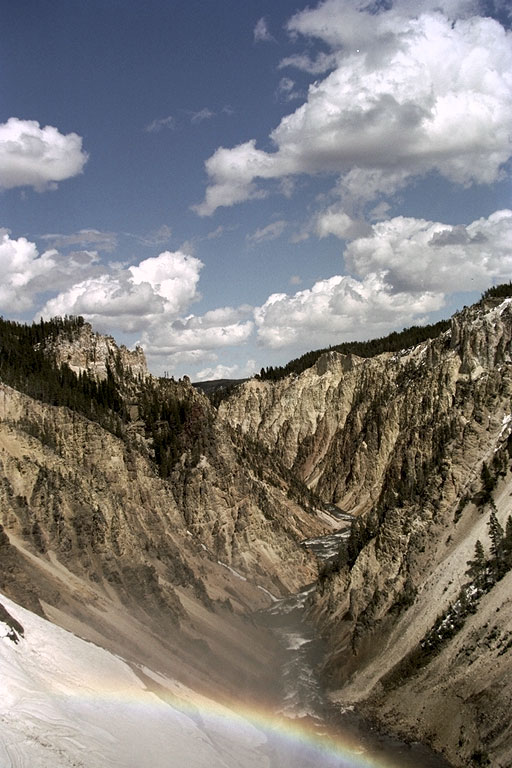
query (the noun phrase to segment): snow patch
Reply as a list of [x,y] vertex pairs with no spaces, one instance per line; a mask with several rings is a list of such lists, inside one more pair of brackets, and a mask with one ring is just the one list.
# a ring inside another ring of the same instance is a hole
[[238,578],[246,582],[247,578],[230,566],[218,560],[217,563],[225,568]]
[[[0,765],[4,768],[132,768],[205,768],[269,768],[269,761],[259,749],[267,743],[265,735],[246,720],[227,711],[224,719],[211,704],[209,715],[198,706],[194,715],[190,707],[184,711],[148,690],[134,670],[120,658],[59,628],[0,596],[6,610],[24,625],[25,635],[17,646],[5,636],[0,637]],[[158,682],[171,692],[184,698],[184,689],[176,690],[177,684],[160,676]]]

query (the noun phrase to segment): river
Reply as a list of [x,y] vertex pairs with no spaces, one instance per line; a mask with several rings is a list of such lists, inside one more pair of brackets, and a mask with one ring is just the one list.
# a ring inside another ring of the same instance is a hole
[[[341,712],[329,701],[316,671],[324,653],[323,643],[308,620],[305,610],[306,603],[316,589],[316,585],[312,584],[295,595],[278,600],[260,615],[260,620],[272,629],[279,640],[283,652],[279,684],[280,713],[292,723],[298,724],[313,735],[314,747],[308,740],[292,739],[286,746],[286,755],[280,741],[269,746],[272,768],[362,768],[374,766],[380,768],[451,768],[449,763],[426,747],[417,743],[407,744],[376,730],[354,710]],[[342,524],[331,534],[302,542],[324,562],[336,556],[341,540],[350,534],[350,516],[340,512],[335,515]],[[338,748],[324,751],[318,747],[324,737],[329,740],[333,734]]]

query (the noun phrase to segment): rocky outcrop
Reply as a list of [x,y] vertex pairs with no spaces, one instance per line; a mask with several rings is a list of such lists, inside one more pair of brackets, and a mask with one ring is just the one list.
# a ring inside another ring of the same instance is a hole
[[[253,435],[305,481],[320,497],[357,513],[370,509],[385,488],[404,482],[421,488],[424,474],[449,437],[445,430],[460,431],[464,425],[452,423],[456,418],[469,419],[479,406],[469,388],[464,395],[464,385],[470,386],[486,370],[492,378],[500,378],[498,367],[510,358],[510,305],[506,301],[501,307],[467,311],[454,317],[452,331],[403,353],[383,355],[367,360],[331,352],[321,357],[315,366],[296,377],[290,376],[276,383],[252,380],[239,388],[236,394],[222,403],[219,409],[220,416],[244,434]],[[409,443],[409,451],[400,448],[405,441]],[[397,449],[402,458],[401,465],[397,464]],[[459,400],[462,408],[452,412]]]
[[106,379],[108,369],[120,377],[128,373],[133,377],[139,379],[146,379],[149,375],[143,350],[138,345],[133,351],[122,345],[118,346],[113,337],[94,332],[89,323],[77,323],[70,332],[60,333],[57,337],[49,339],[45,345],[45,351],[54,357],[59,364],[66,363],[76,374],[86,372],[100,381]]

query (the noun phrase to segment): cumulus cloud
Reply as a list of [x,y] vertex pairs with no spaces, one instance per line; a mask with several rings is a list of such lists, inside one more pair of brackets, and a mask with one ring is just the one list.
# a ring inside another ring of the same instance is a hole
[[171,355],[181,352],[192,352],[202,350],[211,350],[243,343],[249,338],[253,329],[252,312],[252,308],[244,305],[238,308],[225,307],[209,311],[202,316],[190,315],[184,318],[169,319],[168,322],[159,323],[158,327],[154,326],[143,335],[141,343],[151,356]]
[[77,275],[85,276],[96,272],[99,259],[96,251],[73,251],[65,257],[54,249],[48,249],[40,255],[35,244],[22,237],[13,240],[7,230],[0,228],[0,269],[2,276],[0,288],[0,307],[6,312],[18,314],[32,308],[39,294],[68,287],[77,280]]
[[152,287],[147,282],[136,286],[124,275],[118,277],[104,274],[77,283],[64,292],[46,302],[44,306],[37,315],[46,318],[58,315],[62,316],[66,314],[80,315],[93,324],[96,330],[109,334],[114,327],[127,332],[138,331],[147,324],[149,319],[164,312],[164,299],[153,291]]
[[[155,257],[144,259],[135,265],[127,266],[120,265],[107,271],[105,267],[98,273],[67,284],[66,288],[48,300],[35,315],[36,319],[58,315],[82,315],[97,331],[109,333],[116,329],[128,334],[139,334],[139,342],[144,348],[152,365],[160,370],[167,370],[177,365],[189,364],[203,365],[207,362],[216,362],[215,350],[244,344],[253,332],[253,307],[245,305],[236,308],[224,307],[211,310],[200,316],[186,313],[192,303],[199,298],[198,283],[203,263],[197,258],[180,251],[172,252],[166,251]],[[37,262],[37,252],[24,241],[17,245],[22,257],[17,259],[25,273],[27,263]],[[53,250],[46,255],[51,263],[39,266],[49,276],[55,269],[55,260],[60,256]]]
[[289,294],[273,294],[255,312],[258,339],[262,345],[275,349],[291,346],[321,346],[346,340],[380,336],[396,328],[425,321],[429,313],[441,309],[449,292],[485,290],[490,284],[508,281],[512,272],[512,210],[502,210],[463,226],[403,217],[399,217],[375,223],[367,235],[358,237],[348,244],[344,253],[345,268],[357,277],[338,275],[315,283],[312,288]]
[[[224,307],[209,311],[202,316],[190,315],[183,317],[162,316],[144,330],[139,340],[145,351],[151,366],[158,370],[172,370],[179,366],[196,367],[204,366],[203,372],[216,370],[214,365],[204,369],[205,363],[215,363],[219,360],[215,350],[244,345],[253,333],[253,308],[245,304],[237,308]],[[205,374],[202,378],[216,378]]]
[[82,138],[75,133],[62,134],[53,126],[41,127],[37,121],[29,120],[21,120],[12,116],[6,123],[0,124],[0,188],[8,189],[17,187],[30,186],[39,191],[56,187],[57,182],[73,177],[81,173],[88,157],[82,149]]
[[139,331],[150,326],[154,323],[176,317],[188,308],[191,302],[198,298],[197,288],[202,262],[198,259],[180,252],[165,251],[158,256],[142,260],[139,264],[119,269],[113,273],[105,273],[76,282],[67,289],[47,301],[37,316],[46,317],[69,314],[82,316],[100,330],[106,332],[113,327],[128,332]]
[[48,251],[40,256],[35,245],[25,238],[11,239],[7,230],[0,230],[1,237],[0,244],[0,262],[2,274],[2,281],[0,287],[0,307],[12,307],[18,311],[24,311],[32,306],[33,298],[33,292],[30,287],[31,282],[38,278],[47,276],[55,265],[54,257],[55,251]]
[[278,220],[262,228],[257,229],[252,233],[246,236],[247,241],[253,244],[255,244],[276,239],[282,235],[287,226],[287,222],[283,220]]
[[223,379],[244,378],[251,377],[256,371],[256,361],[251,359],[244,366],[219,364],[214,367],[210,367],[200,370],[195,377],[195,381],[205,381]]
[[512,270],[512,210],[502,210],[494,213],[487,218],[481,218],[465,226],[452,226],[446,224],[401,216],[374,224],[370,235],[355,240],[347,246],[344,256],[347,269],[359,275],[365,275],[374,271],[385,270],[387,283],[396,291],[433,291],[440,292],[484,290],[493,282],[509,281]]
[[185,254],[180,251],[175,252],[165,251],[158,256],[141,261],[138,266],[131,266],[127,269],[131,276],[131,281],[135,285],[148,284],[157,296],[164,300],[166,313],[177,314],[184,311],[197,296],[197,286],[200,271],[203,265],[201,261],[195,257]]
[[345,195],[365,200],[392,193],[415,178],[434,171],[457,184],[491,183],[500,178],[503,165],[511,155],[510,128],[512,121],[512,36],[494,19],[474,15],[474,2],[427,2],[420,4],[406,0],[376,11],[361,0],[327,0],[317,7],[297,13],[289,22],[289,31],[307,38],[315,38],[331,47],[337,64],[325,78],[310,85],[306,102],[281,120],[270,136],[276,150],[269,152],[258,149],[254,139],[229,149],[221,146],[205,163],[210,182],[204,201],[194,209],[201,215],[209,215],[221,206],[230,206],[268,193],[262,182],[299,174],[339,174]]
[[369,3],[365,0],[325,0],[314,7],[297,12],[288,22],[286,26],[291,35],[317,39],[325,43],[338,53],[349,51],[361,52],[370,44],[385,50],[396,45],[397,38],[401,36],[404,21],[426,14],[442,13],[450,21],[478,15],[480,7],[478,0],[423,0],[420,6],[416,0],[396,0],[385,4]]
[[369,227],[365,222],[354,219],[344,211],[334,207],[322,212],[317,216],[315,228],[317,233],[320,238],[333,235],[341,239],[351,240],[367,233]]
[[273,294],[255,311],[258,339],[265,346],[275,349],[290,346],[324,346],[329,343],[338,343],[343,340],[368,338],[382,335],[397,327],[423,321],[427,314],[443,306],[444,295],[430,292],[417,293],[407,292],[395,292],[386,279],[385,272],[370,274],[360,281],[346,275],[338,275],[315,283],[313,287],[293,294]]
[[275,175],[273,158],[255,147],[255,140],[251,140],[231,149],[220,147],[206,162],[206,169],[208,174],[215,182],[207,188],[205,199],[202,203],[191,207],[201,216],[211,215],[218,207],[228,206],[251,199],[265,197],[265,191],[258,189],[254,181],[255,177],[265,178],[271,178]]

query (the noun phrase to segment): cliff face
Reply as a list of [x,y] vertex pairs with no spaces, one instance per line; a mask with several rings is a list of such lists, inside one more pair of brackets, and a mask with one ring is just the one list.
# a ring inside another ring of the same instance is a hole
[[[451,603],[456,602],[479,538],[489,552],[489,518],[493,503],[497,506],[497,518],[504,529],[510,511],[509,443],[512,385],[512,302],[488,302],[455,315],[450,332],[402,353],[363,360],[330,353],[302,375],[274,383],[250,381],[220,407],[222,417],[245,433],[253,433],[314,489],[320,497],[358,515],[347,553],[323,572],[311,611],[329,647],[323,673],[335,696],[344,706],[356,701],[391,728],[445,750],[455,765],[466,765],[489,754],[493,765],[509,765],[512,758],[512,737],[503,719],[512,695],[510,667],[511,608],[506,578],[500,581],[479,601],[463,629],[415,667],[418,645]],[[492,486],[499,480],[493,499],[485,492],[482,465]]]
[[[247,435],[254,435],[324,499],[356,513],[370,509],[386,487],[398,491],[397,484],[404,483],[417,488],[422,486],[429,467],[451,437],[448,431],[455,433],[463,429],[465,419],[479,424],[482,419],[481,396],[492,398],[489,388],[501,386],[500,365],[505,362],[510,346],[510,305],[501,308],[461,313],[453,319],[452,331],[396,355],[387,354],[366,360],[331,352],[320,358],[315,366],[296,377],[290,376],[276,383],[251,379],[219,407],[220,416]],[[492,411],[492,416],[499,421],[501,413]],[[485,371],[485,381],[476,384]]]
[[[176,677],[227,689],[268,683],[267,674],[272,677],[273,641],[244,618],[245,614],[271,604],[270,594],[286,594],[315,579],[317,568],[312,556],[298,545],[303,538],[323,532],[325,526],[287,497],[287,488],[279,474],[271,468],[263,469],[247,448],[243,450],[227,425],[215,423],[215,414],[207,399],[185,382],[159,382],[148,375],[142,353],[129,353],[85,326],[52,340],[45,351],[78,372],[85,371],[100,383],[110,376],[127,405],[125,422],[114,421],[119,436],[75,411],[43,403],[0,383],[0,588],[15,600],[79,634],[141,663],[154,657]],[[150,421],[150,408],[162,401],[187,414],[177,423],[176,450],[179,454],[166,478],[159,476],[156,459],[158,430]],[[101,401],[102,422],[109,425]]]
[[113,337],[104,335],[94,332],[88,323],[84,323],[74,329],[73,333],[69,335],[61,334],[55,339],[49,340],[44,346],[46,352],[54,357],[59,364],[66,363],[75,373],[86,372],[101,381],[107,378],[107,372],[109,368],[119,374],[129,372],[133,377],[145,379],[149,376],[144,353],[140,346],[131,351],[123,345],[118,346]]

